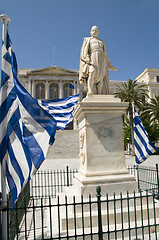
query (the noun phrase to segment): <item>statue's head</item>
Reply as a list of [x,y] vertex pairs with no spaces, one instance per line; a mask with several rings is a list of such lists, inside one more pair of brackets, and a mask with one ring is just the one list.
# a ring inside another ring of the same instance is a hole
[[93,26],[91,29],[90,33],[92,37],[98,37],[99,33],[98,27],[97,26]]

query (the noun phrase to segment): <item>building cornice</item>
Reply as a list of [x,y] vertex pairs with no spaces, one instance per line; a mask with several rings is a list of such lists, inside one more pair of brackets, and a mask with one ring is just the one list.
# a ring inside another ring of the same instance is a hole
[[138,80],[137,81],[143,77],[145,77],[143,76],[149,73],[159,73],[159,68],[147,68],[143,71],[145,72],[143,72],[134,80]]
[[40,77],[45,75],[46,76],[77,76],[79,75],[79,71],[77,70],[73,70],[65,69],[60,67],[54,66],[52,66],[50,67],[38,69],[19,69],[19,76],[21,77],[30,78],[30,76],[40,76]]

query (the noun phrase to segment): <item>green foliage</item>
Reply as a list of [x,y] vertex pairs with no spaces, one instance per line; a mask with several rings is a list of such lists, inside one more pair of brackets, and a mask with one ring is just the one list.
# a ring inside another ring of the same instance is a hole
[[150,98],[150,103],[146,103],[143,110],[142,116],[143,120],[145,118],[152,123],[159,123],[159,96],[151,99]]
[[[159,96],[151,99],[150,98],[150,103],[146,103],[143,108],[143,113],[142,111],[141,117],[143,124],[149,136],[150,141],[155,144],[157,142],[159,142]],[[159,156],[159,149],[153,154],[158,154]]]
[[131,128],[130,121],[126,115],[124,118],[123,128],[124,132],[124,146],[126,147],[128,143],[132,144],[131,135]]
[[138,84],[136,80],[134,81],[129,79],[127,82],[123,82],[121,87],[117,85],[117,92],[113,95],[116,95],[114,96],[120,98],[122,102],[128,102],[129,104],[127,110],[128,114],[129,112],[129,117],[131,129],[131,133],[132,149],[132,154],[134,154],[134,140],[133,123],[133,116],[132,103],[133,103],[141,110],[145,101],[145,97],[147,96],[148,97],[147,93],[147,89],[145,89],[146,84]]
[[147,93],[148,91],[145,84],[138,84],[136,80],[134,81],[133,81],[129,79],[127,82],[122,83],[122,86],[117,86],[117,92],[115,93],[115,97],[119,97],[120,98],[122,102],[129,102],[129,105],[127,110],[129,118],[126,115],[123,128],[124,130],[124,143],[125,147],[128,143],[131,143],[134,152],[134,143],[133,120],[132,103],[135,103],[134,104],[140,112],[140,117],[141,115],[142,122],[149,136],[150,142],[155,143],[159,141],[159,96],[154,98],[150,100],[150,104],[145,102],[145,97],[149,98],[148,97]]
[[145,97],[148,97],[147,92],[149,90],[145,89],[146,84],[141,84],[139,85],[135,79],[135,81],[128,79],[128,81],[123,83],[121,87],[117,85],[117,92],[115,93],[115,97],[119,97],[123,102],[129,102],[131,105],[134,101],[134,104],[140,109],[142,109],[143,104],[145,101]]
[[[159,141],[159,124],[154,121],[154,122],[149,121],[149,117],[145,118],[147,117],[142,118],[144,117],[141,117],[143,125],[144,125],[146,131],[147,131],[150,141],[155,145],[155,143]],[[159,149],[153,154],[158,155],[159,155]]]
[[150,141],[154,144],[159,141],[159,124],[154,121],[154,122],[149,121],[149,117],[147,115],[147,118],[144,116],[145,117],[141,116],[142,121],[143,125],[144,126],[146,131],[147,131]]

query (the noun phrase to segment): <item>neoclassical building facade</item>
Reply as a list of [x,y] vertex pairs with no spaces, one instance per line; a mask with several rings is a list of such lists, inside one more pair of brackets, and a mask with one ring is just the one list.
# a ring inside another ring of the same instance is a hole
[[[60,67],[52,66],[53,67],[49,67],[40,69],[19,69],[19,79],[22,84],[34,98],[39,99],[55,99],[67,97],[67,96],[72,95],[78,94],[80,91],[80,87],[78,81],[78,71],[74,70],[70,70],[61,68]],[[74,86],[73,90],[69,85]]]
[[140,85],[140,83],[144,83],[146,86],[148,90],[148,93],[150,98],[154,98],[155,96],[159,96],[159,69],[157,68],[146,68],[136,79]]
[[[79,83],[78,79],[79,75],[79,70],[70,70],[55,66],[45,68],[37,69],[19,69],[19,79],[22,84],[34,98],[41,99],[52,99],[63,98],[71,95],[80,94],[81,101],[86,95],[86,93],[83,88]],[[146,68],[136,79],[139,85],[145,83],[145,88],[147,88],[150,98],[153,98],[155,96],[159,96],[159,68]],[[110,80],[110,94],[114,94],[116,92],[117,86],[122,86],[122,81],[114,80]]]

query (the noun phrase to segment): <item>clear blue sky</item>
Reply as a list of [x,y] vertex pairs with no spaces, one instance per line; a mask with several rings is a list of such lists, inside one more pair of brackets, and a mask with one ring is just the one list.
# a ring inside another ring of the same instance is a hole
[[[110,80],[122,80],[135,79],[146,68],[159,68],[159,0],[82,0],[2,0],[0,6],[0,14],[7,14],[11,19],[9,26],[9,32],[12,40],[18,63],[18,68],[43,68],[53,65],[53,44],[55,49],[55,65],[61,67],[71,69],[79,69],[80,51],[84,36],[90,36],[90,30],[93,25],[97,25],[100,31],[99,37],[106,42],[106,49],[110,60],[114,66],[118,68],[118,72],[110,72]],[[1,23],[0,35],[2,35],[2,25]]]

